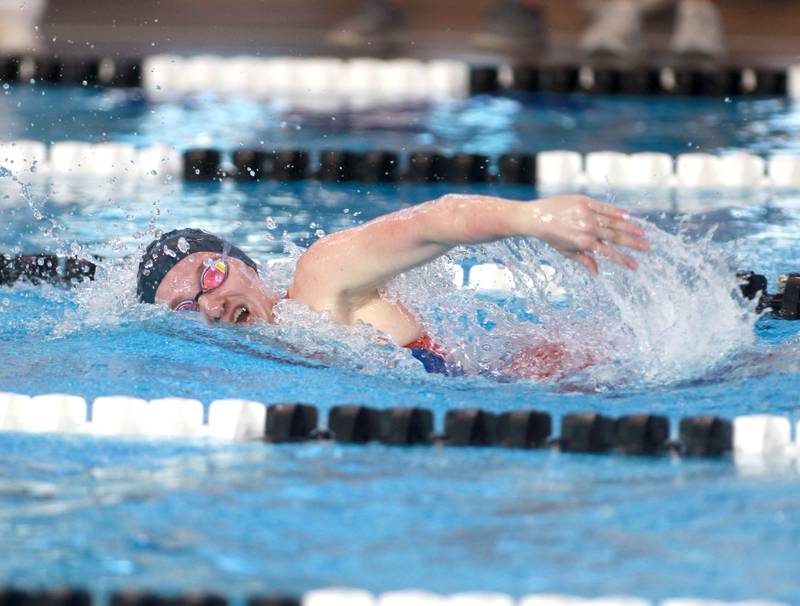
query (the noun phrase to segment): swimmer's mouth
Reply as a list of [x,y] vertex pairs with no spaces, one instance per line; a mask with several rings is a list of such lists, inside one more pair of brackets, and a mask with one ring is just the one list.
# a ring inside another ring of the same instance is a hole
[[243,305],[236,310],[233,316],[233,323],[248,323],[250,317],[250,313],[247,307]]

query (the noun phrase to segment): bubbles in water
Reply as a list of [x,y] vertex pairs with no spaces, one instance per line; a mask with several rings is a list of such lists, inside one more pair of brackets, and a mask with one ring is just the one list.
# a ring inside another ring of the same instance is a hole
[[[738,296],[734,274],[708,239],[691,243],[647,225],[647,236],[654,248],[648,254],[633,253],[641,268],[633,273],[601,260],[601,276],[596,280],[548,247],[534,240],[511,240],[465,249],[455,249],[445,258],[396,278],[387,289],[386,297],[406,303],[418,315],[428,331],[470,373],[506,379],[511,373],[537,379],[559,380],[569,376],[593,389],[605,385],[666,383],[699,377],[754,341],[755,315]],[[452,264],[475,263],[497,263],[509,269],[515,285],[512,296],[502,299],[481,296],[469,288],[454,293]]]

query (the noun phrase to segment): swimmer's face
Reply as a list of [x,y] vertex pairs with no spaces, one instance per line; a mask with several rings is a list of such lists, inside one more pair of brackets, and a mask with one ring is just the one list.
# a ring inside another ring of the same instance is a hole
[[[272,322],[272,308],[278,297],[259,279],[256,271],[238,259],[227,258],[228,272],[223,284],[201,295],[197,301],[199,310],[209,322],[218,322],[242,324],[251,324],[257,321]],[[163,279],[155,294],[155,302],[173,309],[183,301],[192,300],[201,292],[200,275],[204,268],[206,259],[217,259],[221,256],[215,253],[199,252],[190,255],[183,259],[172,268]]]

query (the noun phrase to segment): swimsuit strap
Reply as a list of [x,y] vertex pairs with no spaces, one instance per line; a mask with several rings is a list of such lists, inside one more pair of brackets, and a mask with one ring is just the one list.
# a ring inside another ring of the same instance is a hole
[[415,349],[422,349],[439,353],[442,351],[442,347],[438,344],[432,341],[429,335],[425,335],[405,345],[404,344],[404,348]]

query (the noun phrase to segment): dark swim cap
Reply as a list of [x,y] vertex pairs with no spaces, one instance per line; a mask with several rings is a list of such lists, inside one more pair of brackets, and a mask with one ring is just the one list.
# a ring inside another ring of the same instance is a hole
[[[155,303],[155,294],[160,284],[169,271],[183,259],[194,253],[203,252],[222,253],[226,243],[223,239],[199,229],[186,228],[171,231],[154,240],[146,249],[140,262],[137,274],[137,296],[140,301],[147,303]],[[228,257],[237,258],[256,271],[258,266],[249,256],[236,246],[229,245]]]

